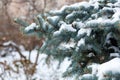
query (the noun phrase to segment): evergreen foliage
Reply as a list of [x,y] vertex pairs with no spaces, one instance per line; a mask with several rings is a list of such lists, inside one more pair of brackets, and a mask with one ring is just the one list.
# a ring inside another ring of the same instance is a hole
[[[120,41],[120,36],[119,38],[120,30],[120,12],[119,14],[120,8],[120,1],[118,0],[91,0],[88,2],[82,2],[71,5],[67,5],[63,7],[59,10],[54,10],[41,14],[38,15],[35,23],[33,23],[30,25],[26,27],[26,24],[24,23],[25,24],[24,33],[28,34],[29,33],[35,33],[38,37],[43,38],[44,38],[44,41],[42,46],[40,49],[40,53],[44,53],[48,55],[53,57],[61,62],[67,57],[72,61],[71,64],[67,70],[63,75],[66,76],[78,75],[76,77],[82,76],[80,80],[97,80],[97,76],[96,76],[92,74],[92,70],[87,67],[93,63],[97,63],[100,64],[110,60],[115,57],[120,57],[120,47],[119,49]],[[19,21],[17,22],[23,24],[23,22]],[[117,53],[119,55],[113,55]]]

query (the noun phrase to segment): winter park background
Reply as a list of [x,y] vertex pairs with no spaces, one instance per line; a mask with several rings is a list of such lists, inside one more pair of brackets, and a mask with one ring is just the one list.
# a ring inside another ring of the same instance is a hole
[[85,1],[79,0],[0,0],[0,58],[0,80],[58,80],[120,80],[120,35],[120,0],[83,0]]

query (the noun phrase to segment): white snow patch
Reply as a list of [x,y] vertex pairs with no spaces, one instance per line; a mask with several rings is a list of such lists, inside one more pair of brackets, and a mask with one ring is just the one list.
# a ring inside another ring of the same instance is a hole
[[91,29],[90,28],[84,29],[86,28],[81,28],[78,32],[77,36],[79,37],[81,34],[87,33],[87,36],[89,36],[91,32]]
[[113,16],[112,17],[114,21],[119,20],[120,16],[120,8],[115,8],[114,11],[115,12]]
[[61,32],[64,31],[76,32],[76,28],[75,30],[70,23],[69,25],[67,24],[62,24],[59,31]]
[[[38,71],[37,69],[39,76],[41,76],[41,79],[44,80],[55,80],[53,79],[57,80],[55,79],[62,80],[63,80],[62,75],[63,71],[64,73],[70,64],[72,62],[70,61],[66,58],[61,64],[59,68],[58,67],[59,62],[54,60],[51,62],[50,63],[49,67],[46,63],[45,65],[45,60],[44,62],[45,58],[42,58],[39,63],[37,67]],[[44,55],[43,54],[43,56],[44,56]]]
[[91,69],[92,69],[92,75],[96,75],[97,74],[97,70],[100,64],[93,63],[86,68]]
[[75,46],[75,43],[74,42],[71,42],[67,43],[62,43],[60,44],[60,48],[64,49],[62,48],[66,49],[69,49]]
[[38,24],[37,26],[36,23],[32,23],[32,24],[26,27],[25,30],[26,31],[35,30],[33,29],[38,28]]
[[62,73],[64,73],[71,63],[71,62],[72,61],[67,58],[66,57],[62,63],[61,63],[59,71]]
[[76,21],[72,23],[72,25],[78,28],[84,28],[85,26],[85,24],[81,22],[76,22]]
[[110,57],[120,57],[120,53],[110,53]]
[[[106,25],[109,24],[109,25],[114,23],[119,20],[117,19],[107,19],[103,17],[93,20],[91,20],[86,22],[86,26],[87,28],[91,27],[95,28],[94,27],[101,27]],[[98,25],[99,25],[100,26],[98,26]],[[109,26],[108,25],[108,27],[109,27]]]
[[120,58],[115,58],[111,60],[102,64],[98,67],[98,73],[97,74],[98,80],[101,80],[111,77],[111,78],[118,77],[120,76]]
[[53,36],[59,36],[61,32],[59,31],[55,31],[53,34]]
[[59,30],[54,32],[53,35],[53,36],[57,36],[61,34],[61,33],[68,32],[76,32],[76,29],[73,28],[71,24],[69,24],[63,23],[60,27],[60,29]]
[[116,7],[120,7],[120,0],[117,1],[119,2],[114,3],[115,8]]
[[85,74],[79,79],[82,80],[93,80],[93,75],[91,74]]
[[77,46],[85,45],[85,41],[83,37],[82,39],[79,40]]
[[6,46],[12,45],[16,46],[16,44],[12,41],[7,41],[9,42],[4,42],[3,45]]
[[59,20],[59,16],[53,16],[51,17],[47,17],[47,20],[50,21],[55,22]]

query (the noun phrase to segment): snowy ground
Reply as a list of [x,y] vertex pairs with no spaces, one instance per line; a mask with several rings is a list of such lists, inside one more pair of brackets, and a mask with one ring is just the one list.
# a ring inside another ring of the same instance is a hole
[[[59,63],[58,61],[52,59],[48,62],[50,63],[48,65],[46,62],[47,55],[43,54],[40,54],[38,60],[35,73],[31,76],[32,75],[27,75],[24,70],[24,68],[22,64],[20,62],[16,63],[18,66],[15,66],[15,63],[13,62],[21,60],[20,54],[16,51],[11,51],[10,53],[10,49],[12,48],[8,48],[7,50],[5,49],[0,51],[1,56],[0,57],[0,80],[71,80],[69,79],[65,78],[67,79],[62,78],[62,73],[66,71],[67,68],[71,62],[71,60],[70,62],[67,58],[61,63],[60,67],[58,67]],[[21,52],[26,58],[27,59],[29,60],[29,58],[31,62],[34,63],[35,63],[37,57],[37,53],[38,54],[36,49],[32,50],[31,53],[30,58],[29,55],[30,54],[29,51],[24,50],[23,46],[22,48],[21,46]],[[11,43],[14,44],[11,42],[6,43],[8,44],[4,44],[7,45]],[[14,71],[18,71],[16,70],[19,69],[19,72],[17,73]],[[7,55],[6,53],[6,51],[8,51]],[[10,69],[8,68],[6,67],[10,67]],[[2,55],[6,54],[5,56]],[[29,65],[30,66],[33,64]]]

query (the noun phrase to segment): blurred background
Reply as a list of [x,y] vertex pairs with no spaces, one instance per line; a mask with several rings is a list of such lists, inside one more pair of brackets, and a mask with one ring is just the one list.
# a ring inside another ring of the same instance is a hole
[[20,25],[19,25],[14,22],[14,18],[20,18],[29,22],[30,23],[32,23],[33,22],[36,15],[42,12],[47,11],[54,9],[59,9],[64,5],[66,4],[67,5],[82,1],[84,0],[0,0],[0,43],[2,43],[8,41],[12,41],[18,44],[24,45],[26,49],[32,49],[36,46],[34,45],[41,45],[41,40],[37,38],[34,36],[27,36],[23,35],[20,31]]

